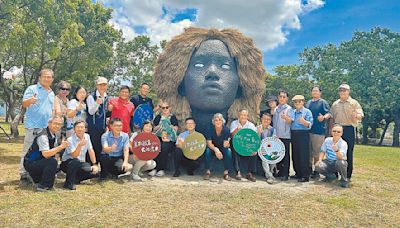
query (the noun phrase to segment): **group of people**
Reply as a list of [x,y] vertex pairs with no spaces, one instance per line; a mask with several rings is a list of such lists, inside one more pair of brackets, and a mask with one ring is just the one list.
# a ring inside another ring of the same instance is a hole
[[[26,185],[34,182],[38,191],[54,190],[55,174],[62,171],[66,174],[64,189],[76,190],[76,185],[87,179],[98,178],[102,181],[111,178],[116,178],[120,175],[130,173],[134,181],[140,181],[145,173],[150,176],[165,176],[170,154],[173,158],[174,170],[173,177],[181,176],[181,167],[186,167],[187,175],[193,175],[196,170],[204,161],[205,165],[204,180],[211,178],[211,161],[214,156],[224,164],[223,180],[231,181],[230,171],[234,171],[234,178],[238,180],[242,179],[241,170],[246,169],[246,178],[251,181],[256,181],[256,166],[258,159],[257,150],[250,156],[242,156],[235,150],[231,139],[242,129],[251,129],[261,137],[278,137],[285,146],[285,157],[276,165],[269,165],[263,161],[262,166],[268,183],[274,183],[278,176],[282,182],[292,178],[297,178],[299,182],[306,182],[322,173],[327,181],[332,181],[341,175],[341,187],[347,187],[352,174],[355,133],[354,127],[363,116],[363,111],[358,102],[350,97],[350,87],[346,84],[339,85],[339,98],[330,109],[327,102],[321,98],[321,87],[315,86],[312,90],[312,99],[306,103],[303,95],[297,95],[292,98],[294,108],[288,105],[289,94],[284,91],[279,92],[278,97],[268,97],[268,109],[260,113],[261,124],[257,126],[248,120],[250,110],[243,109],[238,112],[238,118],[229,124],[222,113],[215,113],[206,131],[202,132],[205,136],[207,145],[204,155],[195,160],[187,158],[183,152],[185,139],[196,131],[196,120],[190,117],[185,120],[185,128],[180,131],[178,119],[171,111],[172,107],[163,100],[156,107],[148,96],[150,88],[146,83],[141,84],[139,95],[130,97],[131,92],[129,86],[121,86],[117,98],[111,98],[107,95],[108,79],[99,76],[96,81],[96,90],[89,94],[84,87],[78,86],[68,100],[71,86],[68,82],[62,81],[57,85],[57,96],[51,88],[55,74],[50,69],[43,69],[38,76],[38,83],[28,87],[24,93],[22,105],[26,109],[25,118],[25,137],[20,166],[21,184]],[[161,151],[155,159],[143,161],[132,153],[131,143],[140,132],[153,133],[160,139]],[[142,104],[148,104],[157,115],[151,120],[146,120],[139,129],[131,121],[135,108]],[[332,137],[325,138],[327,126],[326,121],[331,118],[335,124],[331,130]],[[292,158],[295,175],[289,177],[290,159],[290,144],[292,149]]]

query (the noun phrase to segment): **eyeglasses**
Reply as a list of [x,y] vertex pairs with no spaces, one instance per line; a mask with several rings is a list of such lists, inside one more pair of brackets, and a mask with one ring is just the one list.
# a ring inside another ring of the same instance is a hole
[[169,106],[163,106],[165,107],[161,107],[161,109],[169,109]]
[[124,125],[120,124],[115,124],[112,126],[117,127],[122,127]]
[[297,101],[292,101],[295,103],[301,103],[303,101],[295,100]]
[[59,88],[60,90],[65,91],[70,91],[70,89],[68,88]]
[[336,130],[332,130],[333,133],[343,133],[340,131]]

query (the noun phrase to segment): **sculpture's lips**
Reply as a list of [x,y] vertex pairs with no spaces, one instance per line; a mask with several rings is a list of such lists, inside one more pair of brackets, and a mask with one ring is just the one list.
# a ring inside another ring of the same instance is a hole
[[216,89],[221,90],[223,89],[222,86],[218,85],[220,84],[214,83],[205,83],[202,87],[202,89]]

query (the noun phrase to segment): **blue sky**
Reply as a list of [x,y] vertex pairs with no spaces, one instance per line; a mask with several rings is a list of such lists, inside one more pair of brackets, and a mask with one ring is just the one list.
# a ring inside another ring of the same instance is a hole
[[102,0],[101,2],[106,6],[114,9],[112,22],[117,28],[122,30],[125,37],[129,39],[141,34],[147,35],[156,43],[165,39],[169,40],[174,36],[182,32],[185,27],[196,26],[209,28],[214,27],[220,28],[233,27],[238,29],[255,40],[256,46],[264,52],[264,63],[268,72],[272,72],[273,67],[280,65],[294,64],[298,63],[298,55],[303,49],[332,43],[337,45],[346,40],[350,40],[355,31],[368,31],[377,26],[387,28],[395,32],[400,32],[400,0],[267,0],[254,0],[250,1],[236,0],[217,0],[211,1],[183,0]]
[[264,52],[264,63],[270,72],[274,66],[279,65],[295,64],[298,63],[298,54],[305,48],[311,48],[317,46],[323,46],[329,43],[339,45],[342,41],[351,40],[352,36],[355,31],[369,31],[376,26],[388,28],[394,32],[400,32],[400,1],[392,0],[328,0],[323,7],[300,17],[301,23],[301,30],[291,30],[287,38],[287,42],[270,51]]

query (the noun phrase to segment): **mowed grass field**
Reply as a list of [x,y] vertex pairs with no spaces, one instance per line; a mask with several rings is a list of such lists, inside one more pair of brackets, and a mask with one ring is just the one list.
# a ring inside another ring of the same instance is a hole
[[317,181],[301,184],[293,180],[269,185],[259,176],[255,184],[245,181],[234,181],[228,182],[220,180],[222,173],[213,173],[212,181],[204,181],[201,176],[190,177],[185,175],[177,179],[172,178],[170,173],[166,177],[149,179],[144,182],[132,182],[128,177],[99,183],[96,179],[77,186],[77,191],[69,191],[62,189],[63,179],[56,179],[56,192],[36,193],[33,187],[20,188],[18,170],[22,140],[9,142],[2,137],[0,144],[0,227],[90,227],[120,227],[143,226],[147,227],[184,226],[216,227],[225,226],[245,226],[302,227],[306,226],[319,227],[346,227],[351,226],[372,227],[400,226],[400,149],[388,147],[355,146],[355,171],[349,189],[338,188],[337,183],[329,184]]

